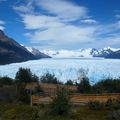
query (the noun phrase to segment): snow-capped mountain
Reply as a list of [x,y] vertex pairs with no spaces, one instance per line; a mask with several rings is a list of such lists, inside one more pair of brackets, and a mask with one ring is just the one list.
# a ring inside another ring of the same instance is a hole
[[38,50],[38,49],[31,47],[30,47],[20,44],[25,48],[37,58],[39,59],[40,58],[52,58],[50,56],[43,53]]
[[92,48],[83,49],[73,50],[42,50],[43,53],[50,56],[54,58],[78,58],[83,57],[87,58],[98,57],[104,57],[104,58],[108,56],[110,54],[115,53],[115,52],[120,50],[119,48],[115,49],[117,48],[106,47],[108,48],[99,49],[99,50]]
[[3,32],[5,31],[0,30],[0,65],[7,64],[11,63],[22,62],[30,60],[35,60],[36,58],[35,56],[28,51],[26,49],[13,39],[8,36]]
[[91,49],[86,49],[72,50],[61,50],[57,51],[53,50],[43,50],[42,52],[54,58],[72,58],[85,57],[92,57],[91,53],[92,49],[90,48]]
[[22,62],[30,60],[36,60],[42,58],[46,58],[50,57],[46,55],[45,54],[40,52],[39,50],[32,48],[25,48],[25,46],[21,45],[13,39],[8,36],[3,32],[5,31],[0,30],[0,65],[13,63]]

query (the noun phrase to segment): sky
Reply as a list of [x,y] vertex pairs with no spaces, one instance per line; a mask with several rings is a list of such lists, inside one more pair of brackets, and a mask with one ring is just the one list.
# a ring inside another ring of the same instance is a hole
[[99,49],[108,46],[116,48],[120,48],[120,0],[0,0],[0,29],[5,31],[6,34],[18,42],[27,46],[31,46],[40,49],[40,50],[45,49],[51,49],[55,50],[64,49],[73,50],[83,48],[95,48]]

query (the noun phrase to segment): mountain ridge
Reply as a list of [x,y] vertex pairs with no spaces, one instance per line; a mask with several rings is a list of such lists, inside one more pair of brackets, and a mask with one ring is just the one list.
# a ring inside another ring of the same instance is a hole
[[39,52],[41,51],[33,47],[29,47],[22,44],[20,45],[23,46],[25,48],[31,53],[35,56],[37,57],[35,58],[51,58],[51,57],[41,52]]
[[[42,50],[42,52],[54,58],[73,58],[71,57],[75,58],[79,58],[83,57],[88,58],[96,57],[109,58],[114,58],[116,57],[114,56],[116,53],[116,52],[120,51],[120,48],[115,48],[107,47],[102,49],[88,48],[83,48],[76,50]],[[120,56],[119,54],[116,58],[120,58]],[[112,56],[113,56],[115,57],[109,57]]]
[[30,52],[24,47],[22,46],[17,42],[13,39],[9,37],[1,30],[0,31],[0,65],[14,63],[18,62],[22,62],[30,60],[34,60],[39,59],[44,57],[42,56],[40,57],[36,56]]

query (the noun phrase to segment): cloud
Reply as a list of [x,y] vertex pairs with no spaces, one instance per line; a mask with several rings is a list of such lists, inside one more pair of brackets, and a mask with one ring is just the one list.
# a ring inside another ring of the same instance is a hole
[[[91,39],[89,38],[93,38],[94,35],[96,30],[96,27],[88,26],[90,27],[81,27],[74,25],[64,23],[60,21],[57,17],[53,17],[41,15],[23,15],[23,20],[26,29],[35,29],[35,32],[24,34],[28,36],[31,42],[31,43],[35,43],[38,44],[42,42],[42,43],[46,43],[46,40],[49,44],[47,44],[56,48],[64,46],[69,46],[71,44],[79,44],[93,41],[95,39]],[[48,45],[47,47],[49,47]]]
[[66,43],[69,45],[69,43],[74,43],[78,42],[81,43],[90,42],[91,40],[90,38],[93,36],[96,29],[91,27],[88,27],[84,28],[86,27],[81,28],[71,25],[65,25],[62,27],[50,28],[46,30],[41,31],[39,30],[31,34],[29,34],[32,39],[30,39],[34,42],[39,42],[44,40],[48,40],[51,41],[51,40],[57,43],[58,43],[58,45]]
[[0,30],[4,30],[4,26],[5,22],[1,20],[0,21]]
[[118,34],[113,34],[103,38],[102,40],[95,41],[95,42],[85,46],[97,47],[95,48],[100,48],[103,47],[101,48],[108,46],[115,47],[116,49],[116,47],[120,48],[119,44],[120,46],[120,36],[119,38],[120,34],[120,33]]
[[29,38],[31,44],[40,46],[42,48],[46,48],[44,47],[51,48],[60,49],[80,47],[84,45],[99,47],[105,45],[109,45],[107,46],[118,44],[119,42],[119,37],[115,34],[120,34],[119,29],[120,31],[120,23],[118,19],[116,23],[108,24],[104,24],[104,25],[94,19],[91,15],[91,18],[88,13],[88,8],[87,8],[83,6],[76,5],[75,3],[69,1],[63,0],[31,0],[31,1],[26,4],[27,5],[14,6],[13,9],[18,12],[18,13],[21,17],[24,24],[26,30],[28,30],[29,31],[24,34]]
[[4,25],[6,23],[4,21],[0,20],[0,25]]
[[93,37],[95,33],[96,29],[96,27],[88,26],[90,27],[82,27],[70,24],[65,23],[59,20],[57,17],[41,15],[27,15],[29,14],[21,16],[23,17],[23,23],[25,24],[25,28],[28,29],[33,29],[36,31],[31,33],[27,33],[27,35],[31,41],[32,43],[36,43],[37,44],[41,42],[47,42],[45,41],[51,42],[55,42],[52,44],[49,45],[57,45],[54,47],[62,46],[66,45],[67,46],[70,44],[79,44],[93,41],[94,40]]
[[4,27],[0,25],[0,30],[4,30]]
[[[27,5],[14,6],[13,9],[19,12],[19,13],[22,18],[22,22],[24,23],[25,29],[31,30],[35,30],[32,33],[28,32],[25,34],[28,38],[29,37],[31,43],[37,43],[35,44],[42,43],[43,46],[47,42],[48,47],[52,47],[51,46],[58,48],[56,47],[63,46],[68,46],[71,44],[79,44],[93,41],[94,40],[89,38],[93,38],[93,36],[96,30],[96,27],[88,26],[85,27],[76,25],[71,23],[71,22],[88,17],[87,12],[87,8],[83,6],[79,6],[73,3],[66,1],[62,0],[58,0],[54,1],[55,0],[48,0],[46,3],[46,0],[35,0],[35,2],[28,3]],[[45,13],[40,11],[42,10],[37,11],[35,10],[36,6],[37,4],[38,9],[41,9],[47,11],[48,14],[43,14]],[[24,6],[28,6],[29,4],[30,8],[28,9]]]
[[97,24],[97,21],[93,19],[85,19],[80,21],[83,23],[90,24]]
[[87,17],[88,10],[87,8],[83,6],[79,6],[69,1],[70,2],[63,0],[34,0],[36,1],[36,5],[40,7],[39,8],[44,10],[47,11],[47,12],[57,16],[61,19],[65,20],[66,21],[71,21],[86,17]]
[[120,19],[120,14],[116,14],[115,17],[115,18]]
[[[19,12],[22,13],[32,13],[34,11],[34,7],[32,5],[33,1],[32,3],[32,0],[25,5],[24,4],[17,6],[13,6],[13,8],[14,10]],[[19,3],[19,2],[18,1],[18,3]]]
[[28,29],[46,29],[44,28],[48,29],[51,28],[60,27],[64,26],[64,23],[63,23],[56,17],[47,16],[43,15],[37,15],[25,14],[27,15],[22,15],[23,21],[24,25],[25,23],[25,28]]

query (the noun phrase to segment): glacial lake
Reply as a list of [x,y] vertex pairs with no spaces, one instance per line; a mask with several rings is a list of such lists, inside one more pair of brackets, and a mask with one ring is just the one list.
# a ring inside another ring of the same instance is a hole
[[115,78],[120,77],[120,60],[118,59],[111,59],[93,58],[72,58],[66,58],[68,59],[62,58],[57,59],[59,58],[53,59],[47,59],[33,60],[25,62],[20,63],[16,63],[5,65],[0,65],[0,76],[8,76],[14,78],[16,73],[20,67],[26,68],[30,68],[32,72],[39,76],[39,77],[48,72],[54,74],[60,80],[64,82],[67,80],[71,79],[72,80],[77,80],[77,79],[79,76],[79,72],[78,72],[81,68],[88,72],[88,74],[87,75],[90,80],[91,83],[94,83],[98,81],[103,79],[112,77]]

